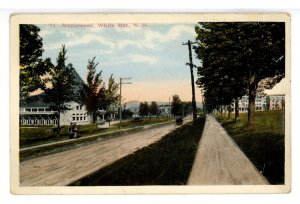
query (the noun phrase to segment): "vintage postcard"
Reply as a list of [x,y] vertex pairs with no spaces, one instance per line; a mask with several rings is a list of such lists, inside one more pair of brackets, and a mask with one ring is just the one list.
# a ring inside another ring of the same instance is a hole
[[13,14],[10,20],[10,82],[11,190],[12,194],[188,194],[211,193],[287,193],[291,191],[291,148],[290,35],[290,16],[286,14],[229,14]]

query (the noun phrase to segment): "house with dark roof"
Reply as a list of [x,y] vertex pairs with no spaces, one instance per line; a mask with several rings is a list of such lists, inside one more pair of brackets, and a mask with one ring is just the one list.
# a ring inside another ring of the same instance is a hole
[[[28,125],[32,126],[38,125],[36,126],[43,125],[56,125],[58,122],[58,115],[57,111],[51,109],[53,104],[49,103],[44,100],[45,96],[45,92],[37,95],[29,97],[29,100],[24,101],[20,101],[19,118],[20,116],[20,125]],[[91,118],[86,109],[85,106],[73,101],[66,103],[66,106],[70,109],[60,115],[60,125],[68,125],[72,122],[75,122],[80,125],[89,124],[91,120]],[[74,90],[75,94],[79,94],[79,92],[82,86],[86,86],[85,82],[81,78],[78,74],[74,68],[73,73],[74,79],[76,86],[74,86]]]

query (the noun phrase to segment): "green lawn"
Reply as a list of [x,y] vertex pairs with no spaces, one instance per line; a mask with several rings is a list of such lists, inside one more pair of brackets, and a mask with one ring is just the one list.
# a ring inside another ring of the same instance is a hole
[[[61,132],[58,138],[55,133],[50,133],[46,131],[50,129],[55,127],[54,126],[48,127],[50,126],[44,127],[46,126],[34,127],[22,126],[19,128],[20,132],[20,148],[44,144],[52,142],[61,141],[69,139],[68,132],[68,126],[63,126],[63,130]],[[101,129],[97,127],[97,124],[81,125],[77,125],[79,132],[80,136],[83,137],[98,133],[104,133],[119,129],[119,123],[117,123],[106,129]],[[165,122],[166,122],[170,119],[164,117],[160,118],[145,118],[140,121],[136,122],[131,121],[122,122],[122,128],[130,128],[134,127]]]
[[[20,127],[20,148],[25,147],[48,143],[51,142],[61,141],[65,140],[69,138],[68,133],[68,126],[63,126],[63,130],[58,138],[55,133],[50,133],[46,131],[54,127],[48,127],[42,126],[40,127]],[[79,131],[80,136],[82,137],[97,133],[103,133],[117,129],[116,127],[112,127],[108,129],[99,129],[96,124],[92,124],[88,125],[79,125],[77,126]]]
[[255,114],[255,120],[254,129],[248,129],[247,124],[247,113],[240,113],[239,121],[235,122],[233,118],[228,120],[227,117],[216,117],[222,124],[228,133],[242,150],[244,152],[257,168],[259,171],[263,172],[263,174],[268,180],[272,184],[284,184],[284,139],[285,141],[284,132],[284,113],[283,109],[278,111],[257,111]]
[[139,150],[132,154],[127,156],[108,166],[101,169],[97,172],[71,184],[77,186],[105,186],[107,185],[112,186],[121,185],[119,186],[128,185],[186,185],[192,166],[202,132],[204,127],[205,117],[201,116],[194,124],[190,123],[186,124],[167,135],[157,142]]

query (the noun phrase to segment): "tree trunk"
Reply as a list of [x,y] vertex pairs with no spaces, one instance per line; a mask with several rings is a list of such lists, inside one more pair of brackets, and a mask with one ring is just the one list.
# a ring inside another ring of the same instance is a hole
[[248,128],[252,128],[251,129],[254,127],[255,117],[255,102],[256,94],[257,84],[253,82],[251,83],[250,81],[249,90],[249,97],[248,114]]
[[231,115],[231,106],[229,106],[231,105],[227,106],[228,114],[228,119],[230,119]]
[[237,121],[237,119],[239,116],[239,106],[238,99],[235,99],[235,121]]
[[60,111],[58,111],[58,118],[57,116],[58,119],[57,124],[56,133],[57,135],[55,136],[59,137],[60,133]]
[[223,107],[221,105],[220,110],[220,115],[222,118],[223,114]]

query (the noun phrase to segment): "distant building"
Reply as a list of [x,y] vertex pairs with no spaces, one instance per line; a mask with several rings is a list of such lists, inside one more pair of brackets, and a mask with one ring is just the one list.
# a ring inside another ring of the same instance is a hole
[[171,112],[171,105],[167,104],[161,104],[163,105],[158,105],[158,110],[159,108],[160,115],[165,116],[170,116]]
[[[255,109],[256,111],[275,110],[285,109],[285,95],[283,94],[279,94],[277,95],[268,95],[263,97],[257,96],[255,100]],[[239,112],[248,112],[249,98],[248,96],[244,96],[239,100],[238,105],[239,103]],[[231,106],[234,112],[235,109],[235,105],[233,102]]]
[[[267,110],[267,102],[266,97],[258,97],[260,96],[256,97],[255,102],[255,110],[260,111]],[[249,97],[248,96],[244,96],[239,100],[238,105],[239,103],[239,112],[247,112],[248,110],[249,101]],[[234,110],[235,105],[233,102],[232,107]]]
[[270,110],[274,110],[285,109],[285,95],[283,94],[279,94],[275,95],[269,95],[270,107],[269,105],[270,109]]
[[[20,101],[19,118],[20,116],[20,125],[58,125],[58,118],[57,111],[51,109],[52,104],[44,101],[45,93],[43,93],[35,96],[32,96],[30,102]],[[76,102],[73,101],[65,104],[70,109],[63,113],[60,114],[60,125],[68,125],[72,122],[75,122],[80,125],[89,124],[91,120],[91,118],[86,109],[84,105],[81,105]],[[74,79],[77,85],[74,89],[74,92],[79,93],[82,84],[86,84],[84,82],[78,74],[74,68],[73,71]]]

